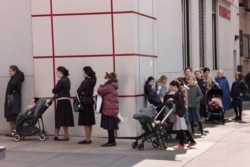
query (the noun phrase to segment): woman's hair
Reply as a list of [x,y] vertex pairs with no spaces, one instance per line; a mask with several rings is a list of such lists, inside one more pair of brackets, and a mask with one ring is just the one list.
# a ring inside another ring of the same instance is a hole
[[159,83],[167,79],[167,76],[165,75],[161,75],[159,79],[158,78],[156,82]]
[[177,77],[176,80],[179,84],[180,86],[184,85],[184,81],[182,77]]
[[64,76],[69,76],[69,72],[65,67],[61,66],[59,66],[58,68],[57,66],[57,71],[61,72]]
[[37,103],[40,98],[35,97],[33,98],[35,103]]
[[90,77],[95,77],[95,73],[91,67],[90,66],[87,66],[83,67],[83,70],[85,73],[86,74]]
[[148,84],[151,80],[155,80],[153,76],[149,76],[145,83],[145,85],[149,85]]
[[208,71],[210,72],[210,69],[208,67],[204,67],[203,70],[204,73]]
[[241,72],[236,72],[235,76],[238,76],[238,79],[239,81],[242,80],[242,76],[243,77]]
[[170,82],[170,86],[176,86],[179,90],[180,85],[178,81],[174,80]]
[[15,65],[11,65],[9,68],[13,71],[17,73],[21,72],[17,66]]

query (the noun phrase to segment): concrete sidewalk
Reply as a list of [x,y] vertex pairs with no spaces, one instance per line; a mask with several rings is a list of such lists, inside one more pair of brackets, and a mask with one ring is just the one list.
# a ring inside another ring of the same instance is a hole
[[[143,151],[140,151],[131,147],[131,143],[135,141],[131,139],[117,139],[117,146],[105,148],[99,146],[106,142],[107,138],[92,138],[92,145],[80,145],[76,143],[83,139],[79,137],[71,137],[69,142],[59,141],[53,141],[53,136],[43,142],[39,141],[37,137],[28,137],[24,140],[19,142],[14,142],[10,137],[0,136],[0,144],[6,147],[5,157],[0,162],[0,167],[53,167],[126,167],[150,167],[154,166],[161,167],[204,167],[219,166],[234,167],[238,166],[243,167],[250,167],[250,123],[250,110],[244,110],[243,121],[239,122],[232,121],[231,118],[233,115],[231,111],[226,114],[227,120],[225,125],[216,122],[207,124],[205,128],[207,135],[203,137],[197,134],[195,137],[198,144],[194,149],[173,150],[173,146],[179,141],[170,142],[167,150],[162,150],[153,148],[151,143],[146,143]],[[245,109],[249,109],[249,102],[244,102]]]

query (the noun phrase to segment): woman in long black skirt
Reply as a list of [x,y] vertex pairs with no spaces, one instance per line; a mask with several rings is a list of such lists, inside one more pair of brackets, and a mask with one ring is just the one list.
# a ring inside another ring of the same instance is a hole
[[[56,85],[53,89],[52,92],[55,94],[57,101],[56,100],[57,103],[55,115],[55,135],[54,140],[59,141],[69,141],[68,127],[73,127],[74,125],[73,113],[71,104],[70,99],[70,90],[71,86],[69,78],[68,79],[69,74],[68,70],[64,67],[63,66],[59,66],[57,69],[56,74],[59,79]],[[64,138],[60,139],[59,137],[58,139],[60,128],[61,127],[63,127],[64,131]]]

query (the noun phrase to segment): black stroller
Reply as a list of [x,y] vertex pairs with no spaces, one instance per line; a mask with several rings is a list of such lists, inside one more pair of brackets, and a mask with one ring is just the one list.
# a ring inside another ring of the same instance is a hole
[[[168,146],[168,142],[171,137],[171,135],[170,134],[166,132],[166,126],[167,128],[166,120],[169,116],[174,110],[174,106],[165,112],[166,105],[164,105],[158,113],[157,113],[156,109],[152,106],[146,108],[140,109],[140,111],[134,114],[133,118],[139,121],[142,126],[142,128],[145,132],[141,135],[137,137],[136,136],[136,141],[132,143],[132,148],[140,150],[140,151],[144,149],[144,143],[145,141],[150,142],[152,142],[153,147],[157,149],[160,145],[160,148],[165,151]],[[164,113],[164,117],[162,120],[158,120],[158,119],[162,113],[163,111]],[[141,140],[141,143],[138,142]]]
[[[36,105],[34,113],[34,116],[30,117],[26,117],[24,118],[22,117],[17,119],[16,123],[16,127],[14,130],[14,135],[13,140],[17,142],[26,137],[24,136],[34,136],[38,135],[40,141],[44,141],[49,137],[49,133],[44,130],[44,125],[42,117],[43,114],[47,109],[53,103],[54,99],[53,97],[47,104],[45,98],[40,98],[42,99],[39,99]],[[39,120],[41,120],[41,126]],[[35,125],[38,124],[38,127]]]
[[222,89],[218,88],[212,88],[214,89],[210,89],[207,93],[207,116],[206,123],[210,121],[218,120],[222,122],[223,125],[225,122],[224,116],[225,114],[223,107],[223,105],[220,106],[216,104],[212,101],[212,98],[216,98],[220,100],[221,104],[222,102],[223,93]]

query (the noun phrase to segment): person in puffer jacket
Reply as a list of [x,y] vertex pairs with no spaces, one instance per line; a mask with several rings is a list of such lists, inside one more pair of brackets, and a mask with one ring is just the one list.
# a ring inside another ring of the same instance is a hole
[[114,131],[119,129],[118,124],[119,121],[118,116],[119,108],[118,91],[118,82],[116,73],[113,72],[109,73],[106,72],[106,74],[104,78],[107,80],[104,85],[100,85],[100,86],[97,91],[97,92],[102,98],[101,114],[101,128],[102,128],[108,131],[108,142],[102,145],[102,147],[109,147],[116,146]]

